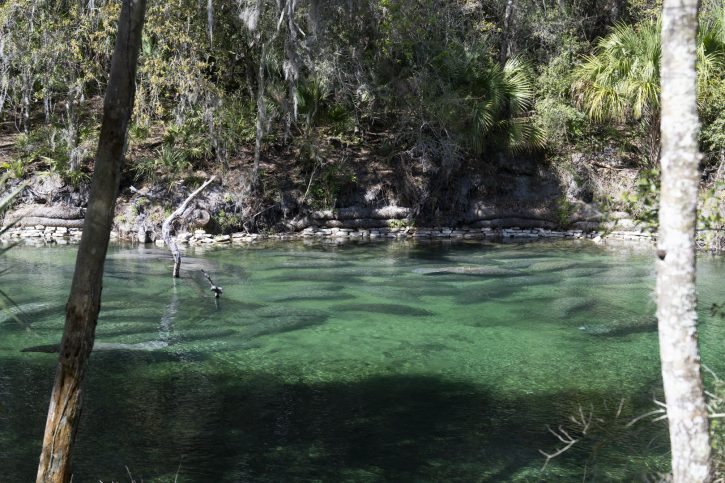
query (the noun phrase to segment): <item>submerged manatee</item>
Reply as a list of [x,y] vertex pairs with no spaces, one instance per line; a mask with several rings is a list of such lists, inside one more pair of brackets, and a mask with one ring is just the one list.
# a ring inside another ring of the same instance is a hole
[[549,260],[547,261],[537,262],[530,265],[528,269],[533,272],[561,271],[582,266],[580,262],[568,260]]
[[640,333],[653,332],[657,330],[657,320],[648,317],[644,319],[632,321],[614,321],[609,324],[587,324],[579,327],[579,330],[591,336],[616,337],[623,337],[628,335]]
[[286,313],[282,311],[277,315],[268,315],[258,322],[248,325],[245,330],[239,333],[246,338],[250,338],[296,331],[324,324],[327,320],[328,316],[326,312],[320,311],[303,311],[297,310],[291,313]]
[[451,274],[475,276],[513,276],[522,275],[523,273],[519,271],[510,269],[493,266],[468,266],[464,267],[451,267],[429,268],[418,268],[413,270],[414,273],[425,275],[442,275]]
[[390,315],[409,316],[426,316],[433,315],[433,313],[427,310],[416,308],[408,305],[396,304],[368,304],[362,303],[360,304],[342,304],[334,306],[331,309],[335,311],[348,312],[366,312]]

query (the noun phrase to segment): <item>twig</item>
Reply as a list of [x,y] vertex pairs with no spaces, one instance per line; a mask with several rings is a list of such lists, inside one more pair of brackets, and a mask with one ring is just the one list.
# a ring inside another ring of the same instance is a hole
[[715,372],[706,365],[705,364],[701,364],[701,367],[710,374],[711,374],[716,381],[720,381],[721,380]]
[[182,459],[179,464],[177,468],[176,475],[175,473],[174,483],[177,483],[180,470],[183,461],[183,457],[182,455]]
[[274,204],[269,206],[251,216],[251,219],[253,219],[260,215],[261,214],[279,205],[276,203]]
[[[658,409],[651,411],[641,415],[635,418],[626,425],[627,428],[632,426],[639,421],[645,418],[656,414],[660,414],[665,413],[665,418],[666,416],[666,410],[664,409]],[[653,421],[656,421],[662,418],[658,418]]]
[[553,453],[547,453],[542,450],[538,451],[547,458],[543,466],[542,471],[546,468],[550,460],[557,457],[565,452],[580,440],[571,437],[560,425],[558,430],[563,434],[560,434],[553,430],[547,425],[547,428],[551,434],[552,434],[563,443],[566,445]]
[[615,418],[618,418],[621,414],[625,400],[626,399],[622,398],[619,405]]
[[308,183],[307,188],[304,194],[300,203],[300,206],[304,205],[304,201],[305,202],[311,188],[311,185],[315,174],[317,169],[318,163],[315,163],[315,164]]

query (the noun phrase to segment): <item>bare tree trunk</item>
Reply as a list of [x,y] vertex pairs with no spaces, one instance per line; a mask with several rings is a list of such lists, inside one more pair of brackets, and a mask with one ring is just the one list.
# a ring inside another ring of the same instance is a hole
[[699,160],[698,141],[699,124],[696,103],[696,78],[695,67],[698,0],[665,0],[663,6],[661,83],[662,93],[661,138],[662,145],[661,154],[662,175],[657,272],[657,311],[662,372],[667,407],[672,455],[673,482],[710,482],[711,475],[708,418],[700,369],[700,357],[698,348],[695,276],[695,236],[697,199],[699,178],[698,169]]
[[499,57],[500,62],[503,66],[511,54],[510,36],[511,24],[511,20],[514,8],[514,0],[507,0],[505,9],[502,33],[502,39]]
[[203,185],[190,194],[178,208],[166,219],[162,225],[162,237],[172,253],[174,261],[174,265],[172,273],[172,278],[179,278],[181,261],[181,255],[175,240],[171,235],[171,229],[175,220],[181,216],[187,208],[190,202],[214,180],[216,176],[213,176],[202,184]]
[[265,75],[264,66],[266,54],[266,44],[262,42],[260,61],[258,72],[257,103],[257,113],[255,137],[254,166],[253,164],[253,186],[257,183],[261,155],[262,139],[265,133],[266,115],[266,109],[264,97],[265,85]]
[[66,308],[66,317],[57,370],[51,397],[36,482],[68,483],[71,479],[71,456],[82,404],[82,386],[88,359],[93,347],[101,297],[103,269],[110,235],[126,140],[128,124],[133,108],[137,62],[145,13],[146,0],[124,0],[121,10],[115,47],[104,105],[104,113],[90,195],[69,298]]

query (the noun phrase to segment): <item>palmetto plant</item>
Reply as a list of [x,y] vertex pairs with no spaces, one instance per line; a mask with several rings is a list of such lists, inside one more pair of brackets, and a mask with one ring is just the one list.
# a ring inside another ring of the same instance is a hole
[[[613,121],[617,122],[640,121],[649,135],[649,158],[652,163],[658,158],[659,133],[660,63],[661,54],[660,31],[661,26],[659,21],[650,21],[637,25],[617,24],[610,34],[600,39],[593,53],[583,57],[582,62],[574,73],[575,80],[573,90],[576,100],[593,120],[598,122]],[[723,41],[721,22],[702,25],[698,37],[698,82],[701,96],[709,78],[721,72],[725,62],[725,45]]]
[[638,120],[651,115],[659,109],[659,68],[661,52],[659,34],[659,23],[649,22],[639,26],[620,24],[616,25],[611,33],[600,40],[593,54],[585,56],[582,63],[575,72],[575,80],[574,89],[579,101],[591,118],[598,121],[611,120],[625,121],[630,118]]
[[527,63],[520,58],[511,58],[503,65],[473,57],[456,73],[458,78],[453,81],[458,88],[449,95],[441,98],[438,105],[446,105],[442,110],[446,113],[446,124],[464,135],[465,146],[478,155],[488,149],[502,149],[514,151],[539,148],[544,145],[543,133],[532,123],[528,112],[532,109],[535,92],[532,73]]

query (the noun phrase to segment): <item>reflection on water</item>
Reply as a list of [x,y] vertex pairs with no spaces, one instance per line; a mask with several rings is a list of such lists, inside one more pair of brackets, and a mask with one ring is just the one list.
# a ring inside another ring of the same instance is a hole
[[[642,422],[626,429],[627,422],[653,408],[652,397],[661,397],[653,297],[653,256],[645,252],[572,243],[523,245],[374,243],[341,245],[270,244],[260,247],[188,253],[181,280],[170,279],[171,260],[164,251],[120,247],[110,251],[96,348],[88,374],[85,405],[74,463],[76,481],[127,480],[126,465],[139,481],[227,482],[248,481],[602,481],[640,479],[667,469],[666,424]],[[31,481],[34,476],[56,358],[54,354],[20,352],[27,347],[54,347],[59,341],[74,255],[72,246],[47,249],[17,247],[0,264],[11,269],[2,279],[2,287],[16,299],[18,320],[4,313],[0,321],[0,481]],[[723,322],[706,318],[708,306],[725,298],[717,283],[723,260],[704,257],[699,263],[704,362],[724,374],[720,348],[725,337]],[[553,453],[559,446],[546,427],[569,423],[580,411],[595,416],[591,431],[577,445],[543,469],[541,450]],[[208,270],[225,294],[216,304],[199,269]]]

